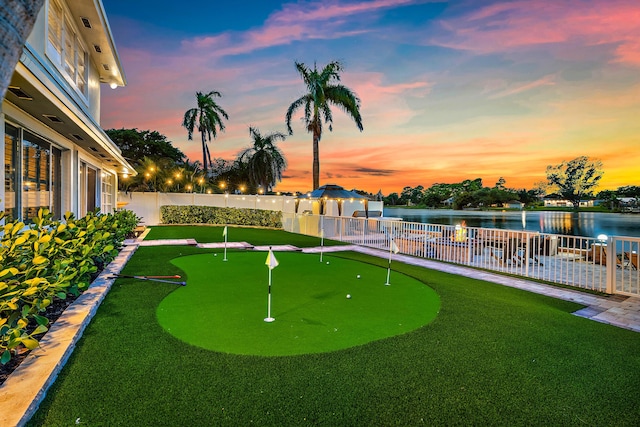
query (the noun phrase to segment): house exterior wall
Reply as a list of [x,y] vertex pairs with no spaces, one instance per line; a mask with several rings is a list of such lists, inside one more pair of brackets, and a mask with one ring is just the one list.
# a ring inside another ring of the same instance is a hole
[[[28,39],[11,81],[10,88],[0,109],[0,151],[3,155],[4,165],[0,173],[3,184],[0,188],[0,209],[8,214],[9,219],[21,219],[28,222],[39,207],[48,207],[58,219],[69,211],[80,217],[94,208],[100,208],[102,212],[109,213],[116,209],[118,173],[136,174],[133,169],[122,156],[117,146],[112,142],[99,125],[101,83],[107,83],[103,63],[113,64],[113,83],[124,85],[124,79],[108,28],[101,1],[83,2],[76,0],[48,0],[40,11],[33,30]],[[73,41],[72,46],[58,54],[50,40],[50,30],[52,19],[49,14],[52,7],[60,11],[67,36],[61,40]],[[81,17],[91,16],[96,25],[82,29]],[[95,47],[100,43],[104,46],[102,58]]]

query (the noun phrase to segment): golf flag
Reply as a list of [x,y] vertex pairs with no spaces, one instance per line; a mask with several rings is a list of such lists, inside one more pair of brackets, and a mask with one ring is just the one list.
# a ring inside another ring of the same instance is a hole
[[398,247],[392,239],[391,242],[391,249],[395,254],[399,253],[399,249]]
[[265,264],[269,267],[270,271],[271,270],[279,265],[279,264],[273,253],[270,248]]
[[227,230],[228,232],[227,228],[229,227],[225,226],[223,230],[222,236],[225,237],[227,237]]
[[263,320],[266,322],[273,322],[275,319],[271,315],[271,296],[272,274],[272,270],[278,266],[278,262],[273,253],[270,246],[267,258],[265,262],[269,269],[268,278],[269,276],[268,295],[268,300],[267,317]]

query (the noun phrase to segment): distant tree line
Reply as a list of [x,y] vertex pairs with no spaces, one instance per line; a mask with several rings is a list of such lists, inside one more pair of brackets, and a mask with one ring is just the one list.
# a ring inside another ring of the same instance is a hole
[[613,210],[620,209],[624,203],[623,199],[628,198],[627,205],[637,206],[640,199],[640,186],[623,186],[614,191],[605,190],[596,194],[594,191],[603,175],[603,166],[601,161],[582,156],[572,160],[548,166],[546,170],[547,180],[535,184],[533,189],[517,189],[507,188],[505,179],[501,177],[492,187],[484,187],[481,178],[449,184],[436,183],[426,189],[420,185],[416,187],[404,187],[401,193],[391,193],[383,199],[386,205],[413,205],[434,208],[442,208],[446,207],[455,209],[472,208],[504,207],[512,202],[520,202],[529,207],[543,204],[542,198],[546,196],[569,201],[577,210],[582,200],[598,199],[608,208]]
[[417,205],[432,208],[438,208],[447,207],[455,209],[461,209],[471,207],[475,208],[496,206],[501,207],[513,201],[519,201],[526,204],[532,204],[540,200],[540,190],[512,189],[505,187],[505,181],[502,177],[493,187],[484,187],[480,177],[472,180],[468,179],[458,183],[447,184],[443,183],[436,183],[426,189],[422,186],[412,187],[404,187],[401,193],[392,193],[383,199],[386,205]]

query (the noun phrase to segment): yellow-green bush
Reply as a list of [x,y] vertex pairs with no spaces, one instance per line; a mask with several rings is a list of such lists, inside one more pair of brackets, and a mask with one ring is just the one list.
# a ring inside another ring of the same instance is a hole
[[278,228],[282,228],[282,213],[278,211],[273,211],[253,209],[224,208],[220,207],[202,206],[196,206],[192,205],[184,206],[165,205],[160,207],[161,218],[161,222],[165,224],[206,224],[258,226]]
[[97,269],[114,258],[124,239],[137,225],[138,219],[131,211],[119,211],[116,215],[92,213],[77,221],[72,214],[67,214],[62,222],[52,220],[48,210],[41,209],[31,225],[16,221],[3,225],[0,246],[0,363],[5,364],[11,359],[11,351],[23,347],[34,349],[38,344],[37,335],[47,331],[49,322],[46,316],[46,311],[56,298],[65,299],[69,295],[78,295],[88,287]]

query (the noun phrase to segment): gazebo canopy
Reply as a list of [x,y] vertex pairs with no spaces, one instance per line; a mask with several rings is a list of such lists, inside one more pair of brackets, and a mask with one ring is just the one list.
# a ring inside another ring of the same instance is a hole
[[355,192],[346,190],[342,187],[334,184],[327,184],[322,186],[311,192],[308,196],[308,198],[315,199],[329,199],[333,200],[342,199],[361,199],[366,197]]
[[[355,192],[346,190],[341,186],[334,184],[326,184],[307,194],[299,196],[298,199],[316,199],[320,201],[320,214],[323,215],[325,208],[325,201],[330,200],[337,200],[338,204],[338,214],[341,215],[343,200],[356,199],[365,199],[365,214],[368,218],[368,198]],[[296,214],[297,212],[297,202],[296,204]]]

